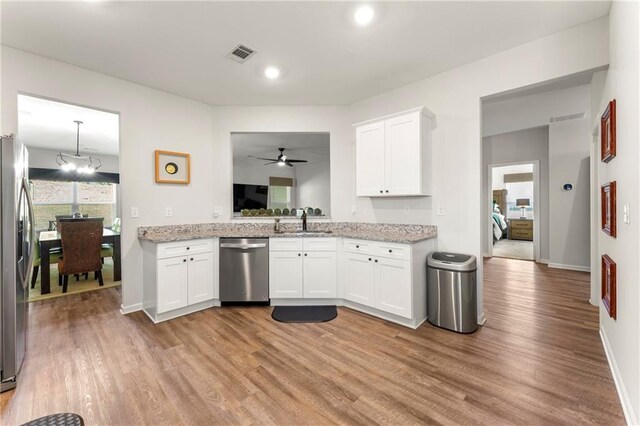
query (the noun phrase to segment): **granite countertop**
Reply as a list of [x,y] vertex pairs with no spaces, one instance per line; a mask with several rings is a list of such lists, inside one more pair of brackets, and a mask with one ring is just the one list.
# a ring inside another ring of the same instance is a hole
[[237,238],[268,238],[303,237],[307,238],[322,237],[339,237],[410,244],[432,239],[437,237],[437,227],[430,225],[406,225],[339,222],[309,222],[307,233],[295,232],[299,227],[299,223],[282,223],[280,227],[283,232],[279,233],[274,232],[272,223],[218,223],[183,225],[150,226],[138,228],[138,240],[158,243],[218,237]]

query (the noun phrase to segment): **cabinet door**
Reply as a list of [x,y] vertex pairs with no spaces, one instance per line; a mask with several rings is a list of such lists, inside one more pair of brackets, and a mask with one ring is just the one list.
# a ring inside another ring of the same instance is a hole
[[368,306],[374,306],[374,272],[373,261],[371,257],[367,255],[355,254],[346,254],[344,266],[344,295],[345,299]]
[[213,252],[188,256],[188,304],[191,305],[197,303],[214,299],[214,263]]
[[188,302],[188,266],[186,257],[171,258],[158,260],[157,285],[158,297],[158,314],[187,306]]
[[383,311],[407,318],[412,318],[412,293],[411,270],[409,261],[402,261],[393,259],[377,258],[376,269],[375,300],[375,307]]
[[337,258],[335,252],[306,252],[303,254],[304,298],[333,298],[337,297]]
[[392,195],[421,195],[422,187],[422,153],[420,127],[420,113],[412,113],[406,115],[385,120],[385,136],[386,146],[385,161],[386,175],[385,194]]
[[384,195],[385,183],[385,134],[384,121],[356,127],[356,151],[357,167],[356,176],[357,196],[379,196]]
[[269,290],[270,298],[303,298],[303,264],[301,252],[277,252],[271,251],[269,255]]

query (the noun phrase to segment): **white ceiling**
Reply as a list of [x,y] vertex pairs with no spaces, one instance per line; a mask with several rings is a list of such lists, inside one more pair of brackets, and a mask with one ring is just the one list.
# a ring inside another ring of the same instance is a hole
[[[363,28],[353,25],[354,2],[125,2],[103,1],[48,2],[2,1],[2,44],[215,105],[303,105],[348,104],[605,15],[611,6],[609,1],[416,2],[373,3],[377,17],[372,25]],[[242,65],[223,57],[240,41],[258,50],[258,54]],[[275,81],[267,80],[261,73],[267,64],[281,67],[282,77]]]
[[[233,133],[231,137],[234,162],[246,162],[253,163],[257,166],[264,165],[266,161],[257,159],[256,157],[269,158],[276,158],[279,154],[278,148],[285,148],[285,154],[291,159],[308,160],[308,165],[329,160],[330,154],[330,137],[328,133],[319,133],[271,132],[269,133]],[[305,164],[295,164],[296,168]]]
[[49,149],[71,153],[76,152],[76,139],[77,127],[73,120],[79,120],[83,122],[80,126],[80,154],[100,154],[118,156],[119,150],[119,116],[115,114],[24,95],[18,95],[18,133],[22,142],[29,147]]

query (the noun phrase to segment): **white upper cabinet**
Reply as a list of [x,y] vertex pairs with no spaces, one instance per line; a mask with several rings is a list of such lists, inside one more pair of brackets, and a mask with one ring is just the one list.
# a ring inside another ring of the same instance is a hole
[[433,114],[421,106],[415,109],[365,122],[356,124],[357,196],[379,197],[398,196],[430,196],[431,156],[431,121]]

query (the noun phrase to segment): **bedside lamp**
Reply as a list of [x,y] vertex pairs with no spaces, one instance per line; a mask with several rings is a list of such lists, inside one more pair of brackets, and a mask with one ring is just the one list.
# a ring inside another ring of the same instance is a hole
[[521,208],[521,219],[526,219],[526,207],[530,207],[530,200],[528,199],[517,199],[516,202],[516,206]]

